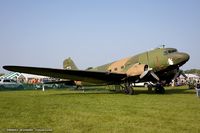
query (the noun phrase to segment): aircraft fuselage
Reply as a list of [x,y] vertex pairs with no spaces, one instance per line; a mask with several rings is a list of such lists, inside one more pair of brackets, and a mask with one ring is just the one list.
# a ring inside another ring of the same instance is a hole
[[[174,48],[159,48],[145,52],[139,54],[134,56],[125,58],[111,63],[94,68],[90,69],[92,71],[104,71],[120,73],[126,73],[132,70],[130,69],[136,64],[144,64],[148,65],[148,67],[153,69],[153,70],[158,76],[161,80],[165,80],[166,82],[170,82],[176,73],[180,66],[181,66],[186,63],[189,59],[190,58],[188,54],[187,53],[179,52]],[[156,79],[150,78],[148,79],[151,81]],[[138,72],[139,70],[141,68],[138,68]],[[136,71],[137,71],[137,69],[133,69]]]

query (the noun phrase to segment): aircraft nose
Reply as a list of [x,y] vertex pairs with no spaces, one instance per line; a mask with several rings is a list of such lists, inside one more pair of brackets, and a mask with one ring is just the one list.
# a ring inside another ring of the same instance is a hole
[[174,56],[175,64],[176,64],[180,66],[181,66],[187,62],[190,58],[189,54],[185,53],[178,53]]
[[182,53],[182,59],[186,61],[187,62],[190,58],[189,54],[185,53]]

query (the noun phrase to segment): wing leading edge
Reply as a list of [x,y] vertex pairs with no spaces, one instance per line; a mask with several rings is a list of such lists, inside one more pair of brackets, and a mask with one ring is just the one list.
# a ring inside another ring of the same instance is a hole
[[52,77],[56,78],[65,79],[75,80],[87,82],[103,84],[112,84],[121,83],[123,79],[127,78],[127,74],[116,73],[110,72],[90,71],[84,70],[70,70],[60,69],[44,68],[36,67],[18,66],[3,66],[4,69],[11,71],[24,73],[40,75]]

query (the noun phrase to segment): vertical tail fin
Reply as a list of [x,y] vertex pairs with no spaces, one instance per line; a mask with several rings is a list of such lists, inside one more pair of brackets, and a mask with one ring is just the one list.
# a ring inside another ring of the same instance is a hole
[[75,64],[71,58],[70,57],[66,59],[65,59],[63,63],[63,68],[66,69],[78,70],[77,66]]

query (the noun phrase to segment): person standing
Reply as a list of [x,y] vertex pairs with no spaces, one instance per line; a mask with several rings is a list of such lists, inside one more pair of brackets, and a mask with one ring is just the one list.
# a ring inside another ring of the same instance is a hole
[[195,87],[197,96],[198,97],[200,98],[200,82],[198,81],[197,81],[196,85],[196,89]]

